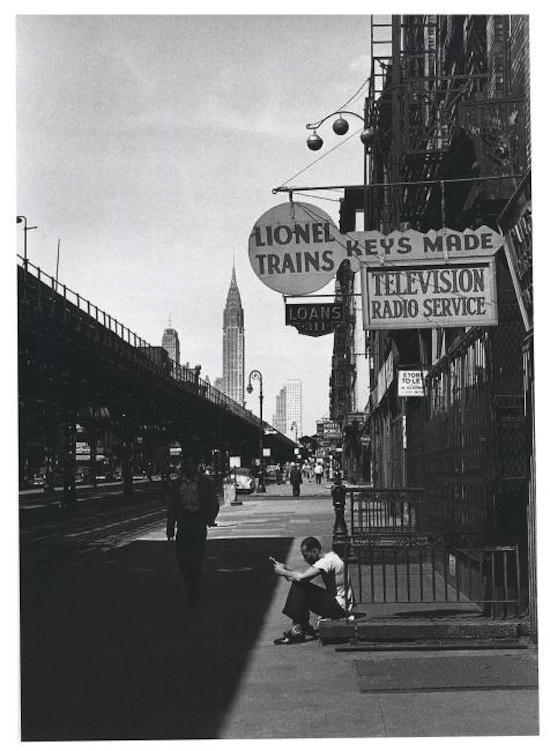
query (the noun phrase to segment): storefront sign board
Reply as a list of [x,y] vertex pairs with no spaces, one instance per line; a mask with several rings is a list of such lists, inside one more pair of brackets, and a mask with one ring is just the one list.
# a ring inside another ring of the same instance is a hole
[[368,330],[478,326],[498,325],[495,263],[493,258],[485,261],[466,265],[454,262],[445,265],[414,267],[405,266],[365,267],[361,268],[363,313],[364,328]]

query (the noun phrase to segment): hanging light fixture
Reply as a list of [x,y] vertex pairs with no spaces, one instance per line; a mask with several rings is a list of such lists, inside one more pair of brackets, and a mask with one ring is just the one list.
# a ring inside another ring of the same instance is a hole
[[323,139],[318,135],[315,130],[314,133],[307,138],[307,145],[310,150],[316,151],[322,148],[323,144]]
[[341,136],[346,134],[349,129],[349,124],[347,120],[343,118],[340,114],[339,117],[334,121],[333,126],[333,130],[336,134]]

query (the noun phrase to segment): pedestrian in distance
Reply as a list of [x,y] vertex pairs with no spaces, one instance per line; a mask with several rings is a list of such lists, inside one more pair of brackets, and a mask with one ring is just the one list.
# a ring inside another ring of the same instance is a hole
[[193,449],[182,452],[180,469],[177,479],[170,485],[169,492],[166,535],[170,543],[175,538],[176,559],[187,587],[187,599],[189,607],[196,607],[199,603],[201,591],[202,569],[208,527],[214,526],[219,509],[219,505],[212,478],[198,471],[199,455]]
[[[354,604],[354,596],[350,585],[346,583],[344,561],[333,550],[323,555],[320,541],[316,537],[305,537],[301,544],[301,552],[304,559],[309,566],[304,572],[287,569],[284,564],[270,557],[275,574],[292,583],[282,613],[292,620],[291,629],[283,633],[283,637],[275,640],[275,644],[285,645],[305,642],[307,636],[317,636],[317,630],[310,623],[310,613],[314,613],[322,618],[337,619],[347,617]],[[319,576],[323,579],[324,587],[315,585],[312,580]]]
[[293,497],[297,497],[300,496],[300,486],[302,483],[302,475],[299,467],[295,464],[293,464],[290,471],[290,477],[289,477],[292,488]]
[[323,474],[323,466],[319,463],[317,463],[314,468],[314,472],[317,485],[321,485],[322,478]]

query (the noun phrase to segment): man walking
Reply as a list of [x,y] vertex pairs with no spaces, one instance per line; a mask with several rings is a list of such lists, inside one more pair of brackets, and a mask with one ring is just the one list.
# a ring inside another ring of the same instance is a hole
[[290,477],[289,477],[292,488],[293,496],[296,497],[300,496],[300,486],[302,482],[302,475],[299,467],[295,464],[293,464],[290,473]]
[[176,527],[176,559],[187,586],[188,606],[194,607],[198,606],[201,589],[202,567],[207,534],[207,527],[214,526],[219,509],[219,505],[212,478],[198,471],[199,457],[197,452],[189,450],[182,454],[181,472],[178,478],[170,488],[167,517],[167,536],[169,543],[173,540]]
[[[345,617],[354,604],[354,598],[350,583],[346,582],[344,562],[334,551],[322,555],[320,541],[314,537],[306,537],[301,544],[302,555],[309,567],[305,572],[287,569],[284,564],[272,559],[275,574],[292,582],[282,613],[291,619],[292,623],[291,629],[283,634],[282,638],[275,640],[275,644],[293,644],[305,641],[306,635],[315,635],[315,631],[309,622],[310,611],[324,618],[336,619]],[[321,588],[311,582],[316,576],[321,576],[325,586]]]

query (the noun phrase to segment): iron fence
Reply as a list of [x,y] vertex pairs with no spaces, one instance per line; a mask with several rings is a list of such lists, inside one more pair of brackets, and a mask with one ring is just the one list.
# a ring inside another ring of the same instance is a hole
[[423,488],[370,488],[356,489],[350,488],[349,492],[350,500],[350,528],[352,537],[366,532],[384,530],[396,532],[419,532],[423,527],[423,509],[424,499]]
[[378,534],[349,536],[345,549],[346,582],[352,587],[357,604],[425,603],[470,605],[481,614],[496,618],[518,617],[521,613],[520,598],[520,564],[517,546],[497,546],[485,547],[449,545],[446,539],[437,540],[430,535],[394,533],[389,531],[382,531]]

